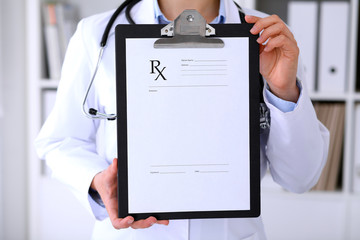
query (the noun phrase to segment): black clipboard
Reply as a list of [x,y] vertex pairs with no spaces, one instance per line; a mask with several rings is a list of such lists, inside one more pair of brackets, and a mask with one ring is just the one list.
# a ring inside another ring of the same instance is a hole
[[[164,219],[188,219],[211,218],[237,218],[258,217],[260,214],[260,161],[259,96],[259,47],[256,41],[258,36],[250,34],[250,30],[253,24],[242,23],[244,24],[231,24],[211,25],[216,31],[216,36],[207,38],[222,38],[243,37],[248,38],[249,42],[249,100],[249,152],[249,177],[250,187],[249,200],[250,204],[248,209],[225,210],[209,211],[198,211],[194,210],[188,211],[159,211],[133,212],[129,211],[129,191],[128,164],[130,160],[128,154],[128,105],[127,88],[127,51],[126,40],[137,38],[149,38],[168,39],[168,37],[162,37],[160,33],[167,26],[163,25],[118,25],[115,32],[116,40],[116,72],[117,112],[118,168],[118,203],[119,217],[122,218],[131,215],[137,220],[153,216],[159,220]],[[140,183],[142,179],[138,179]],[[142,200],[147,202],[147,199]]]

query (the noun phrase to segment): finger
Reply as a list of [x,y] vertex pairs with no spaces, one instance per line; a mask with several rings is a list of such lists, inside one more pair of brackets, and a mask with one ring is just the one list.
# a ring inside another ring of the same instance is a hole
[[117,162],[115,158],[113,162],[104,172],[104,182],[103,184],[105,188],[104,189],[105,192],[101,192],[104,194],[106,194],[106,197],[115,198],[117,198]]
[[245,21],[248,23],[254,23],[260,19],[262,18],[256,16],[250,15],[246,15],[245,17]]
[[245,18],[245,20],[249,23],[254,23],[254,25],[250,31],[253,35],[258,34],[264,29],[268,27],[277,23],[283,23],[283,22],[277,15],[273,15],[268,17],[262,18],[254,16],[247,15]]
[[263,51],[265,47],[265,45],[260,44],[259,47],[259,53],[261,54]]
[[118,209],[117,205],[113,205],[110,201],[109,203],[105,203],[105,206],[107,210],[109,217],[112,223],[115,228],[117,227],[119,223],[122,219],[118,218]]
[[260,36],[257,40],[258,43],[261,44],[265,43],[269,38],[273,38],[279,35],[284,35],[290,39],[294,41],[295,41],[293,34],[288,29],[285,24],[281,23],[277,23],[273,25],[272,25],[267,28],[264,29]]
[[111,219],[111,222],[114,228],[116,229],[120,229],[129,228],[134,222],[134,218],[130,216],[127,217],[122,219],[120,218]]
[[[118,229],[118,228],[129,227],[128,224],[118,217],[118,204],[117,197],[110,197],[111,193],[109,193],[109,197],[104,199],[104,203],[110,219],[114,227]],[[132,223],[135,220],[131,217],[127,217],[123,219],[125,219],[126,219]]]
[[284,53],[293,53],[295,57],[297,54],[298,56],[299,50],[296,44],[293,43],[293,42],[283,35],[281,35],[274,38],[271,38],[266,45],[263,51],[268,52],[270,52],[276,48],[282,48],[283,51],[284,49]]
[[110,168],[112,174],[115,174],[113,173],[117,174],[118,163],[118,159],[116,158],[114,158]]
[[166,226],[169,225],[169,220],[159,220],[158,219],[157,224],[166,225]]
[[157,224],[157,219],[154,217],[149,217],[149,218],[142,220],[136,221],[130,226],[134,229],[139,229],[148,228],[155,224],[156,222]]

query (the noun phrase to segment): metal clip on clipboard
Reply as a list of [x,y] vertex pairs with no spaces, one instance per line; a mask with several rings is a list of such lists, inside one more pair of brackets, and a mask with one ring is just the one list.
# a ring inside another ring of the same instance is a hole
[[[161,29],[161,36],[166,36],[171,38],[162,38],[157,40],[154,44],[154,48],[224,48],[224,43],[221,39],[211,38],[207,38],[205,37],[215,35],[215,29],[207,23],[200,13],[195,10],[184,10],[175,20],[167,25]],[[261,100],[259,109],[260,111],[260,133],[263,133],[270,128],[271,119],[270,116],[270,111],[266,105],[262,96],[263,82],[261,74],[259,79],[260,83],[260,92]]]
[[221,39],[211,38],[205,38],[208,36],[215,35],[215,29],[206,23],[206,21],[198,11],[194,10],[184,10],[175,20],[167,25],[161,29],[161,35],[170,37],[172,38],[162,38],[157,40],[154,44],[154,48],[224,48],[224,43]]

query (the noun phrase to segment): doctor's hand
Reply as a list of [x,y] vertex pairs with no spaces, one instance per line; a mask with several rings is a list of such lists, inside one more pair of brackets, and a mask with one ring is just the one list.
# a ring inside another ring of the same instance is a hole
[[262,32],[257,41],[260,45],[260,72],[265,79],[266,79],[272,93],[281,99],[294,102],[297,102],[299,95],[299,90],[296,84],[296,76],[298,63],[299,51],[296,40],[291,32],[282,20],[278,16],[274,15],[265,18],[261,18],[254,16],[247,15],[245,18],[246,22],[255,24],[250,31],[254,35]]
[[154,217],[150,217],[144,220],[134,221],[134,218],[130,216],[123,218],[118,218],[118,210],[117,187],[117,159],[114,159],[112,164],[105,170],[97,174],[94,178],[91,184],[91,188],[95,190],[99,193],[109,215],[111,221],[114,228],[118,229],[127,228],[131,227],[135,229],[146,228],[150,227],[155,223],[159,224],[168,225],[170,221],[166,220],[159,221]]

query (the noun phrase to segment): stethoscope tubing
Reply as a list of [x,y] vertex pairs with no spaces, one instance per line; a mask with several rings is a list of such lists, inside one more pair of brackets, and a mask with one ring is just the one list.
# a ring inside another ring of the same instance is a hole
[[[82,110],[85,115],[86,116],[91,119],[101,119],[114,120],[117,118],[116,114],[110,114],[102,113],[97,110],[93,108],[86,109],[86,104],[89,93],[94,81],[98,71],[106,46],[110,31],[115,21],[122,11],[125,9],[125,14],[127,21],[131,24],[136,24],[132,18],[130,12],[133,7],[142,0],[125,0],[116,10],[111,17],[105,28],[100,44],[100,48],[97,63],[86,91],[83,102],[82,106]],[[241,22],[245,22],[245,15],[241,7],[234,1],[239,10]],[[264,102],[263,97],[260,102],[262,103]]]
[[100,42],[100,48],[97,63],[86,91],[83,102],[82,106],[82,110],[86,117],[93,119],[102,119],[115,120],[117,116],[114,114],[110,114],[102,113],[97,110],[93,108],[86,109],[86,104],[89,93],[94,81],[98,71],[103,55],[106,46],[110,31],[115,21],[122,11],[125,9],[125,14],[129,24],[135,24],[135,23],[131,16],[130,12],[134,5],[142,0],[125,0],[116,10],[111,17],[105,29]]
[[107,114],[99,112],[96,110],[92,108],[86,109],[86,102],[92,85],[96,76],[99,66],[101,62],[102,58],[105,48],[105,46],[101,46],[100,49],[98,58],[97,63],[88,86],[86,92],[83,102],[82,106],[82,110],[86,117],[93,119],[102,119],[115,120],[116,118],[116,114]]

